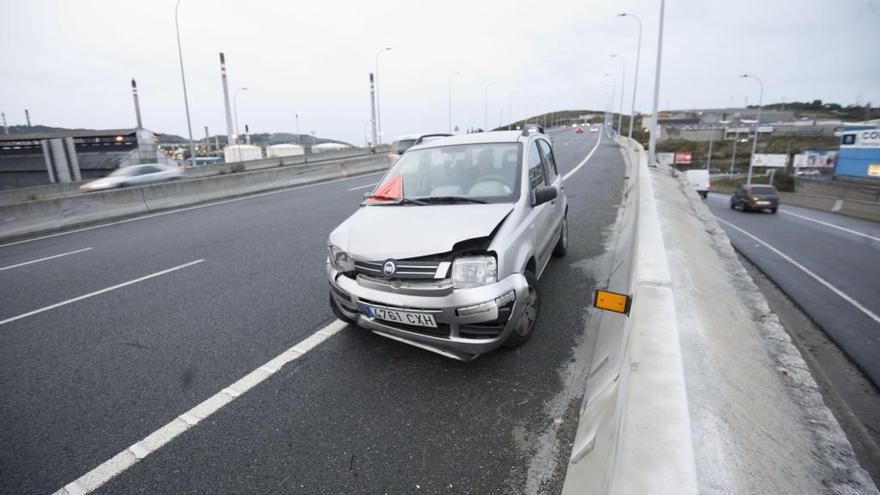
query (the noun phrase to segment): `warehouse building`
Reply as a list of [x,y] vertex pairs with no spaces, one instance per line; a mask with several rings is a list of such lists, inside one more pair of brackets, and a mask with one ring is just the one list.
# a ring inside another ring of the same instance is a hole
[[840,147],[837,157],[837,162],[835,166],[835,176],[863,178],[880,180],[880,126],[851,126],[845,128],[841,135]]

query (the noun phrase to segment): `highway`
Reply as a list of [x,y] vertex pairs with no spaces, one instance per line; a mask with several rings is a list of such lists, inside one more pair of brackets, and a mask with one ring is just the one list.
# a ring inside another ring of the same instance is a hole
[[[0,442],[10,447],[0,452],[0,493],[52,493],[98,467],[115,476],[96,493],[412,493],[462,493],[559,492],[570,452],[585,377],[574,370],[588,369],[592,342],[585,330],[592,291],[609,269],[601,263],[620,199],[625,174],[621,155],[609,139],[567,130],[553,135],[559,172],[568,174],[570,242],[567,258],[550,263],[541,280],[542,308],[534,336],[524,347],[487,354],[468,364],[454,361],[353,328],[337,328],[328,305],[324,267],[327,234],[357,208],[363,193],[381,177],[375,174],[268,193],[0,246],[0,395]],[[208,399],[212,400],[242,377],[273,366],[270,361],[280,355],[293,356],[285,366],[136,463],[106,463],[126,449]],[[589,162],[574,170],[595,147]]]
[[836,214],[781,204],[777,215],[760,212],[745,213],[729,209],[729,195],[710,193],[707,204],[727,233],[734,247],[759,268],[811,317],[863,371],[875,386],[880,386],[880,316],[880,266],[876,261],[880,253],[880,224]]

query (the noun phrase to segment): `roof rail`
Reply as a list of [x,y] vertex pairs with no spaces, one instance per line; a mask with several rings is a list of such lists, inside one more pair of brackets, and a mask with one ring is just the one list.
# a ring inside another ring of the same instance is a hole
[[524,124],[522,131],[522,136],[527,136],[533,133],[537,133],[544,134],[544,128],[537,124]]

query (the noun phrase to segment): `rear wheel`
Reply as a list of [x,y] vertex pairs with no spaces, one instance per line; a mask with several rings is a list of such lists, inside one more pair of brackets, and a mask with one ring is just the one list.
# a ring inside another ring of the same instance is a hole
[[524,307],[519,320],[515,324],[513,330],[503,344],[504,347],[510,348],[514,348],[519,346],[526,342],[531,336],[538,317],[540,306],[540,298],[537,283],[537,279],[533,273],[526,271],[524,275],[528,283],[528,289],[526,299],[523,301]]
[[553,256],[557,257],[561,257],[565,256],[567,250],[568,238],[567,213],[563,218],[560,234],[558,241],[553,251]]

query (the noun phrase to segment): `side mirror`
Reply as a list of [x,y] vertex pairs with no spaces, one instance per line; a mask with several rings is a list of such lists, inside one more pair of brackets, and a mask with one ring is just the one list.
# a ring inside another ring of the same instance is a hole
[[553,200],[557,198],[558,192],[556,188],[552,186],[540,186],[535,190],[534,194],[533,207]]

